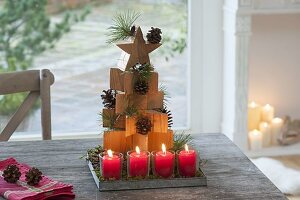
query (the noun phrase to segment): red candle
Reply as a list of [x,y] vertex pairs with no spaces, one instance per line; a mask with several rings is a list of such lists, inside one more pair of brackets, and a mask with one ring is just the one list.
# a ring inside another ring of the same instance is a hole
[[185,150],[180,151],[178,155],[178,167],[179,173],[181,176],[190,177],[194,177],[196,173],[196,152],[193,150],[189,150],[187,145],[185,145]]
[[149,167],[149,153],[145,151],[140,151],[139,147],[137,145],[136,150],[137,151],[132,152],[128,152],[129,154],[129,165],[128,163],[129,171],[129,176],[133,177],[136,176],[142,176],[144,177],[148,175]]
[[156,152],[154,156],[154,168],[155,174],[162,177],[167,178],[171,177],[173,175],[174,165],[174,153],[167,151],[166,152],[166,148],[164,144],[162,144],[162,151]]
[[105,153],[102,158],[100,157],[102,165],[102,175],[105,179],[114,178],[118,180],[121,176],[121,168],[122,170],[121,164],[121,160],[122,156],[120,154],[114,153],[110,150],[108,150],[106,155]]

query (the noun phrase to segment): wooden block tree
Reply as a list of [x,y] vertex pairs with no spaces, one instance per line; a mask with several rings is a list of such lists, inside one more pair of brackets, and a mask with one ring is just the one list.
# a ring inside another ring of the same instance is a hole
[[[145,41],[140,27],[132,26],[134,20],[128,21],[129,25],[120,30],[128,30],[128,35],[130,40],[116,45],[128,55],[126,60],[125,69],[115,68],[110,68],[110,89],[104,90],[101,96],[103,100],[104,108],[102,112],[102,118],[103,124],[108,130],[104,132],[103,148],[124,153],[129,150],[133,150],[137,146],[144,150],[152,151],[156,150],[160,150],[163,142],[170,150],[173,146],[173,132],[170,128],[172,124],[172,116],[165,106],[164,99],[164,91],[160,91],[158,84],[159,75],[154,70],[149,58],[149,53],[156,49],[160,46],[161,36],[161,31],[157,28],[152,28],[147,34],[147,41]],[[118,41],[114,38],[109,41]],[[117,39],[125,39],[121,37]],[[117,37],[119,35],[112,35]]]

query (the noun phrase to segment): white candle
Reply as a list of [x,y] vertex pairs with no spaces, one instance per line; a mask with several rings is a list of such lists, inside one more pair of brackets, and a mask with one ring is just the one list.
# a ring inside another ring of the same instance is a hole
[[259,130],[262,134],[263,147],[267,147],[271,145],[272,143],[272,136],[271,129],[270,125],[266,122],[261,122],[259,126]]
[[272,105],[266,104],[262,109],[262,121],[267,122],[269,122],[270,123],[274,117],[274,107],[270,106]]
[[248,104],[248,130],[251,131],[255,129],[258,129],[259,124],[261,120],[261,106],[258,104],[254,102],[252,102]]
[[254,130],[250,132],[249,131],[248,137],[249,135],[250,149],[255,151],[257,150],[260,150],[262,147],[262,133],[259,131],[255,129],[256,130]]
[[283,120],[280,118],[274,118],[272,121],[272,143],[274,144],[278,144],[277,138],[278,139],[280,137],[283,125]]

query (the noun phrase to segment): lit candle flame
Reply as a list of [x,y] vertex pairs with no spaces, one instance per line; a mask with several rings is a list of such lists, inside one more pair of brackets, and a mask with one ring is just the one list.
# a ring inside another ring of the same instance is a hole
[[266,104],[264,107],[264,109],[268,111],[269,110],[271,109],[271,105],[270,104]]
[[250,103],[250,107],[254,108],[255,107],[258,105],[253,101]]
[[162,145],[162,151],[165,155],[166,153],[166,147],[164,143]]
[[267,128],[269,126],[267,122],[263,122],[262,125],[263,127]]
[[254,130],[253,131],[253,135],[258,136],[259,135],[259,131],[256,129]]
[[185,144],[185,151],[189,152],[189,149],[187,144]]
[[280,118],[275,118],[271,121],[274,123],[282,123],[283,120]]
[[140,149],[137,145],[135,149],[137,154],[140,154]]
[[108,149],[110,150],[107,150],[107,152],[108,156],[112,158],[113,157],[113,153],[112,150]]

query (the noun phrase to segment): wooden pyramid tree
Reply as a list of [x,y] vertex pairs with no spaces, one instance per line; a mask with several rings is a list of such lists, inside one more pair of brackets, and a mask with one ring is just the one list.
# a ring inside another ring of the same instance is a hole
[[103,148],[124,153],[138,146],[143,150],[152,151],[161,149],[162,143],[169,149],[173,147],[173,132],[170,128],[170,115],[164,107],[164,92],[159,90],[158,83],[158,74],[151,65],[149,57],[149,53],[159,47],[161,43],[150,43],[145,41],[140,27],[138,27],[131,41],[116,45],[130,55],[123,72],[120,68],[110,68],[110,88],[102,97],[106,105],[102,112],[103,127],[109,128],[104,132],[103,139]]

